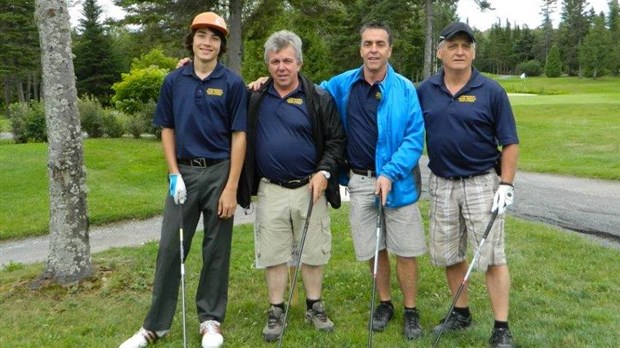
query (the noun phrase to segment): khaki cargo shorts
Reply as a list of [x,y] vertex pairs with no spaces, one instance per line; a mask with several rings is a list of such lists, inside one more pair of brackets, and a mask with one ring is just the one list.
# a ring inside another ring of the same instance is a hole
[[[269,267],[285,263],[294,264],[293,258],[300,243],[307,215],[311,192],[308,185],[293,189],[288,189],[261,179],[258,189],[258,197],[254,229],[255,239],[255,264],[257,268]],[[330,220],[326,198],[324,194],[313,206],[310,220],[301,258],[302,263],[313,266],[325,265],[331,257],[331,237]]]
[[[370,260],[374,256],[376,245],[378,207],[375,192],[376,178],[357,174],[351,172],[348,188],[350,195],[350,217],[351,231],[356,257],[358,261]],[[390,253],[403,257],[416,257],[424,254],[427,250],[424,233],[424,227],[417,203],[397,208],[384,208],[385,216],[385,231],[382,231],[382,236],[379,243],[379,250],[387,249]]]

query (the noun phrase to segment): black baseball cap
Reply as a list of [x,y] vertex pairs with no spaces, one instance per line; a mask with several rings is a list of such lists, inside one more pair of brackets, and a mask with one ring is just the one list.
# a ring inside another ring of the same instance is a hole
[[465,33],[470,38],[471,42],[475,42],[474,32],[466,23],[460,22],[453,22],[445,27],[441,30],[439,38],[439,42],[444,40],[448,40],[460,33]]

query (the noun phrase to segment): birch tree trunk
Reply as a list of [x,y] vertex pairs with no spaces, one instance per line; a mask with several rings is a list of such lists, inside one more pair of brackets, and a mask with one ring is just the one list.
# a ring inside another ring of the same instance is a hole
[[425,0],[425,40],[424,53],[423,76],[424,80],[430,77],[432,73],[432,61],[433,39],[433,14],[432,12],[433,8],[432,4],[432,0]]
[[71,284],[91,276],[93,272],[89,244],[85,173],[80,123],[77,106],[77,96],[71,46],[70,19],[66,0],[36,0],[35,15],[39,31],[41,54],[43,94],[45,109],[48,138],[48,161],[50,212],[49,232],[50,236],[49,254],[46,268],[39,278],[39,282],[50,281],[62,284]]

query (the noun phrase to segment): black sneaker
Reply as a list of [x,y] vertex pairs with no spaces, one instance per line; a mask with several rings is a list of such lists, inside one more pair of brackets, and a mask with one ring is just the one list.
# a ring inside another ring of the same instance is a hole
[[380,303],[376,308],[373,314],[372,319],[372,331],[383,331],[389,322],[392,318],[394,314],[394,309],[392,304]]
[[263,335],[266,342],[272,342],[278,340],[283,331],[284,324],[283,322],[284,316],[284,312],[282,308],[274,306],[270,306],[268,313],[268,320],[263,330]]
[[449,315],[449,319],[446,323],[446,318],[442,319],[438,325],[433,328],[433,333],[438,334],[442,330],[442,326],[446,325],[443,329],[444,332],[448,332],[462,330],[468,328],[472,325],[472,315],[465,316],[455,311],[451,311],[453,312]]
[[404,328],[403,332],[406,339],[411,340],[421,337],[423,335],[423,331],[419,323],[419,313],[417,310],[405,309],[403,317],[404,324]]
[[490,346],[493,348],[513,348],[512,339],[512,334],[508,328],[494,328],[492,332],[491,338],[489,340]]

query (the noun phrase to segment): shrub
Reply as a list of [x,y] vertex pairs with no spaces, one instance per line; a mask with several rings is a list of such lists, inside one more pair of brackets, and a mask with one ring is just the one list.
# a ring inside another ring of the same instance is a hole
[[518,67],[519,71],[526,74],[526,76],[540,76],[542,73],[542,68],[540,62],[536,60],[531,60],[526,62],[522,62]]
[[122,81],[114,84],[112,88],[115,92],[112,101],[117,108],[128,114],[133,114],[139,111],[143,104],[150,101],[154,101],[158,99],[160,89],[167,72],[167,69],[162,69],[152,66],[141,69],[133,69],[129,74],[122,74]]
[[140,58],[134,58],[131,65],[131,70],[141,69],[146,68],[153,66],[160,68],[166,69],[168,71],[175,69],[177,62],[176,58],[169,57],[165,55],[161,49],[155,48],[147,53],[140,56]]
[[82,130],[86,132],[90,138],[101,138],[104,134],[103,108],[97,98],[93,96],[86,96],[78,100],[78,107],[80,114],[81,126]]
[[105,109],[103,116],[103,128],[104,132],[108,137],[113,138],[118,138],[122,137],[125,133],[125,128],[126,116],[122,112],[110,109]]
[[147,133],[152,134],[159,138],[158,130],[152,125],[152,121],[156,107],[156,104],[153,100],[148,102],[137,105],[137,111],[130,116],[128,121],[127,128],[129,133],[135,138],[140,138],[141,134]]
[[46,123],[44,105],[40,102],[34,101],[29,104],[27,103],[14,103],[9,106],[9,111],[12,131],[15,143],[40,142],[47,142]]

